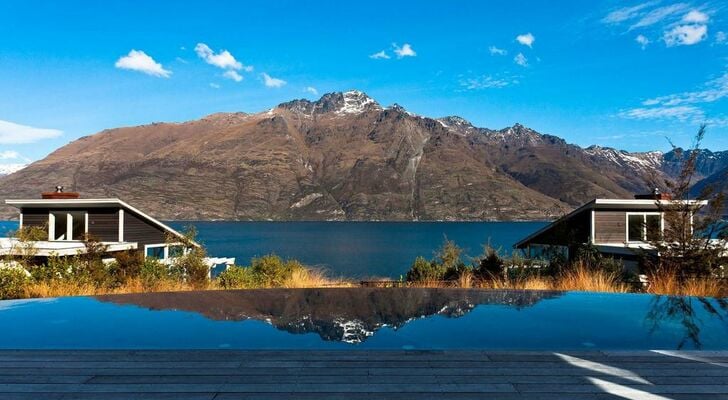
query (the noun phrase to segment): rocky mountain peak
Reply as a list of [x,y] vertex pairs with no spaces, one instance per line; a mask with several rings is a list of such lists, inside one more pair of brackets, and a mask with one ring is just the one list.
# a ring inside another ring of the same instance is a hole
[[463,128],[474,127],[470,122],[463,118],[458,116],[449,116],[443,117],[437,120],[446,127],[459,127]]
[[407,113],[407,111],[404,107],[397,103],[395,103],[390,106],[386,108],[389,110],[398,111],[398,112]]
[[318,101],[311,101],[304,99],[299,99],[281,104],[277,107],[309,115],[327,113],[331,112],[342,115],[349,114],[356,114],[374,110],[382,110],[382,107],[373,99],[363,92],[356,90],[342,92],[335,92],[324,94]]

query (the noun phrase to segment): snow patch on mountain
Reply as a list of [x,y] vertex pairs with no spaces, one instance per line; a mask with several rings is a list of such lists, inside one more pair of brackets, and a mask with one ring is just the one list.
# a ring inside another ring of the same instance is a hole
[[3,176],[11,174],[21,170],[27,166],[27,164],[17,163],[10,163],[8,164],[0,164],[0,176]]
[[664,153],[659,151],[643,152],[637,152],[633,153],[608,147],[603,147],[594,145],[584,149],[587,154],[596,159],[609,162],[621,167],[628,168],[646,170],[660,170],[662,166],[664,157]]
[[343,92],[343,104],[336,112],[339,114],[356,114],[364,112],[371,109],[382,110],[381,106],[374,100],[361,91],[353,90],[351,91]]

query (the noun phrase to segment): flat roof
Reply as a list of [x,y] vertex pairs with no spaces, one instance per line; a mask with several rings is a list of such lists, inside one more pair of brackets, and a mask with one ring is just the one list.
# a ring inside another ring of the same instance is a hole
[[[118,198],[105,198],[89,199],[77,198],[75,199],[11,199],[5,200],[5,203],[20,209],[25,208],[52,207],[85,209],[86,208],[95,208],[113,206],[118,206],[137,214],[160,228],[182,238],[186,237],[179,232]],[[191,242],[195,245],[199,247],[199,243]]]

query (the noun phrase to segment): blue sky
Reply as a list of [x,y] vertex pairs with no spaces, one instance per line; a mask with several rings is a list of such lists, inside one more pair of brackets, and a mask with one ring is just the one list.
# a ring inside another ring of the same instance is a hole
[[3,0],[0,4],[0,164],[37,160],[74,139],[108,128],[162,121],[184,121],[221,111],[258,112],[294,98],[316,99],[325,92],[361,89],[385,106],[395,102],[418,114],[432,116],[459,115],[483,127],[501,128],[517,122],[583,146],[598,144],[632,151],[669,150],[666,135],[681,145],[688,144],[701,121],[710,124],[705,146],[714,150],[728,150],[728,11],[721,2],[511,1],[377,1],[359,2],[229,1],[122,2],[62,1],[44,2]]

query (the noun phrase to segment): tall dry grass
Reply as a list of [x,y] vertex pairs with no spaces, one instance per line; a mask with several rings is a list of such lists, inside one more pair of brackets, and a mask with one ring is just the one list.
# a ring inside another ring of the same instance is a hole
[[352,283],[342,279],[332,279],[327,276],[323,270],[315,269],[303,268],[293,270],[290,276],[283,283],[282,287],[287,288],[310,288],[333,287],[344,287],[351,286]]
[[579,291],[608,292],[624,293],[629,291],[629,286],[621,282],[620,275],[602,270],[589,268],[582,264],[577,264],[574,268],[562,273],[554,282],[554,288],[557,290]]
[[[146,287],[140,279],[133,279],[120,286],[111,288],[103,287],[98,287],[92,284],[67,281],[35,282],[28,285],[25,290],[25,297],[32,298],[79,296],[110,294],[141,293],[154,291],[159,292],[181,291],[200,290],[188,284],[174,281],[164,281],[159,283],[152,288]],[[210,284],[209,289],[217,289],[216,285]]]
[[669,273],[662,273],[658,274],[653,274],[648,277],[647,293],[667,295],[677,295],[703,297],[721,297],[728,296],[728,289],[725,282],[717,279],[703,278],[697,278],[681,281],[675,274]]
[[[71,296],[88,296],[108,294],[119,294],[153,292],[168,292],[202,290],[217,290],[222,289],[215,280],[210,281],[207,286],[202,287],[172,280],[166,280],[158,283],[153,287],[146,286],[141,279],[131,279],[124,284],[114,288],[98,287],[92,284],[66,281],[34,282],[25,287],[25,297],[30,298],[64,297]],[[288,288],[311,288],[334,287],[352,287],[353,283],[343,280],[334,280],[327,278],[323,272],[315,270],[301,270],[293,273],[284,283],[281,287]]]

